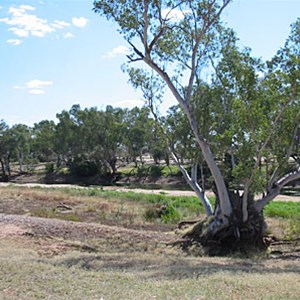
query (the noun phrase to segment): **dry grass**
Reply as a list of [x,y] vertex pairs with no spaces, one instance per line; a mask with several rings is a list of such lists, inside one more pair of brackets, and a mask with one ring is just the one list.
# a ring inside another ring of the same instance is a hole
[[[130,224],[130,218],[134,224],[140,228],[150,230],[141,218],[145,208],[142,203],[124,202],[120,200],[70,196],[61,191],[26,189],[15,189],[1,189],[0,212],[24,214],[31,214],[36,209],[52,212],[61,203],[72,207],[71,214],[75,213],[87,222],[111,222],[115,227],[87,223],[67,222],[51,219],[42,219],[19,216],[2,217],[0,224],[0,299],[88,299],[227,299],[299,299],[300,289],[300,274],[299,247],[295,249],[294,254],[284,255],[275,254],[286,250],[283,248],[267,257],[254,257],[250,259],[195,257],[187,256],[179,250],[164,244],[174,237],[173,233],[163,231],[167,226],[161,224],[153,226],[152,231],[124,229],[124,225]],[[272,233],[284,234],[285,221],[271,219]],[[70,212],[59,211],[67,216]]]
[[[72,195],[59,190],[49,189],[37,189],[17,187],[12,188],[9,187],[5,188],[1,188],[0,212],[12,214],[26,214],[39,217],[57,218],[65,220],[93,222],[97,222],[105,224],[109,224],[134,225],[147,223],[143,216],[144,212],[147,208],[145,204],[130,202],[125,202],[119,199],[103,199],[99,197],[88,197]],[[62,204],[71,209],[63,209]]]
[[7,299],[131,299],[298,299],[300,291],[299,268],[290,262],[285,262],[258,260],[247,260],[223,258],[194,258],[182,256],[172,250],[160,252],[156,250],[150,253],[134,252],[115,252],[117,251],[91,253],[80,251],[78,245],[70,242],[52,241],[52,246],[65,251],[56,252],[51,257],[37,250],[43,246],[46,247],[49,241],[41,241],[26,240],[23,236],[17,240],[12,237],[0,240],[0,299]]

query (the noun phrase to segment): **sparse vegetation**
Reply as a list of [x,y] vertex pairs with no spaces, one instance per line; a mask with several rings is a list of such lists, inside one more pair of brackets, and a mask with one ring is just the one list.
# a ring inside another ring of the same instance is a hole
[[[3,222],[0,234],[0,299],[40,299],[48,297],[55,299],[118,299],[120,295],[127,299],[257,299],[267,290],[269,294],[263,299],[296,299],[300,291],[298,276],[300,269],[298,261],[293,259],[293,255],[297,255],[299,246],[290,254],[291,249],[282,247],[275,250],[271,247],[269,256],[247,258],[224,258],[192,257],[201,253],[198,249],[189,253],[193,256],[186,256],[177,248],[165,244],[178,238],[174,234],[174,228],[164,223],[174,223],[180,217],[193,215],[202,218],[201,208],[196,197],[177,197],[164,194],[152,195],[130,192],[107,191],[100,188],[45,188],[1,187],[0,213],[28,214],[51,219],[40,219],[31,227],[22,220],[9,230]],[[272,234],[278,234],[279,238],[293,239],[299,237],[299,224],[296,218],[300,203],[274,202],[270,206],[277,203],[277,211],[286,210],[286,205],[297,213],[283,216],[273,216],[270,220]],[[57,222],[57,218],[79,222]],[[280,287],[274,288],[274,282],[281,282]],[[95,222],[112,226],[95,225]]]
[[[68,252],[49,257],[39,254],[24,244],[11,240],[4,243],[0,241],[0,299],[61,299],[120,299],[120,295],[125,299],[223,299],[261,299],[262,294],[264,299],[297,299],[300,291],[298,276],[299,269],[295,265],[289,266],[283,262],[279,266],[277,262],[267,263],[263,261],[239,260],[241,259],[192,258],[182,257],[179,261],[175,254],[151,253],[117,253],[113,251],[109,253],[90,253],[71,247]],[[274,289],[274,282],[279,283]]]
[[55,209],[39,208],[35,208],[37,209],[33,209],[30,211],[30,215],[33,216],[45,218],[55,218],[64,220],[68,221],[72,221],[79,222],[83,220],[78,216],[76,212],[69,211],[65,212],[61,212]]
[[300,239],[300,217],[298,216],[299,217],[288,221],[288,227],[285,233],[284,238],[290,240],[295,240]]

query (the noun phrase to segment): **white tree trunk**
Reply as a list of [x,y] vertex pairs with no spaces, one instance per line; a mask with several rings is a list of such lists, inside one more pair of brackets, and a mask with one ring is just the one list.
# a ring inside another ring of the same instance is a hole
[[143,59],[147,65],[148,65],[155,71],[160,75],[165,82],[183,110],[189,121],[190,125],[195,137],[197,142],[201,149],[204,158],[209,168],[215,182],[217,190],[220,203],[220,208],[223,216],[230,216],[232,213],[232,208],[229,196],[223,177],[211,151],[209,146],[205,140],[201,135],[198,128],[197,123],[193,116],[188,103],[189,99],[184,99],[174,85],[166,72],[161,69],[151,60],[150,56],[146,57],[143,57]]
[[[200,199],[205,209],[206,213],[207,216],[211,216],[213,214],[213,210],[209,200],[195,179],[195,176],[190,176],[187,171],[179,161],[176,155],[171,151],[171,154],[178,167],[179,167],[185,179],[190,186],[194,191],[196,194]],[[193,173],[195,172],[194,170]]]
[[273,186],[270,190],[267,195],[260,200],[256,201],[255,206],[255,207],[258,211],[262,211],[262,210],[264,207],[265,206],[277,196],[279,195],[282,188],[290,182],[292,181],[300,178],[300,167],[294,172],[292,172],[286,175],[273,184]]

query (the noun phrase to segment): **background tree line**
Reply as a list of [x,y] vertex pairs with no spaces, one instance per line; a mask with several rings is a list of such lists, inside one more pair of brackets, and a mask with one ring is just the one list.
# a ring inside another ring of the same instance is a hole
[[[162,160],[169,162],[165,143],[157,124],[152,117],[148,108],[141,108],[125,109],[108,106],[104,110],[100,110],[95,107],[82,109],[77,105],[73,105],[69,111],[64,110],[57,114],[57,122],[46,120],[35,123],[33,127],[22,124],[17,124],[10,127],[2,120],[0,124],[0,152],[1,174],[2,180],[7,180],[12,176],[11,163],[18,164],[19,173],[28,172],[31,165],[38,163],[49,163],[46,171],[51,172],[59,168],[68,167],[71,173],[78,176],[111,175],[117,173],[117,162],[125,164],[134,163],[135,167],[144,163],[143,158],[144,153],[150,154],[156,163]],[[171,109],[167,118],[171,124],[172,118],[177,116]]]

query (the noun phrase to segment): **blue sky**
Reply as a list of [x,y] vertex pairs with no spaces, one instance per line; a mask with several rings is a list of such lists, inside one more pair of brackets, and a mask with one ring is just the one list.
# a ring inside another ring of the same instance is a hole
[[[30,125],[45,119],[55,120],[55,115],[64,109],[69,110],[73,104],[80,104],[82,108],[96,106],[103,109],[108,105],[127,107],[131,108],[136,105],[142,106],[141,94],[137,92],[127,83],[129,77],[121,71],[121,64],[126,62],[126,50],[127,44],[117,32],[115,26],[92,12],[92,0],[0,0],[0,119],[4,119],[10,126],[19,123]],[[223,20],[237,32],[242,45],[250,47],[254,56],[261,57],[266,60],[271,58],[284,43],[290,31],[290,24],[300,16],[300,0],[235,0],[223,14]],[[169,99],[170,106],[173,100]]]

